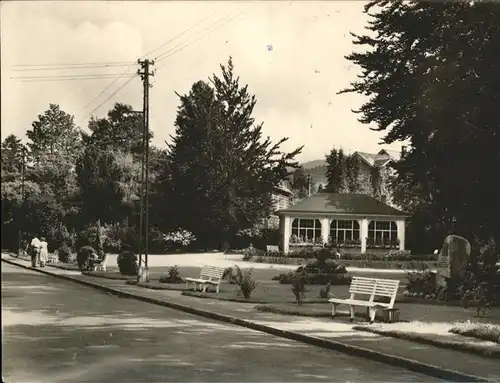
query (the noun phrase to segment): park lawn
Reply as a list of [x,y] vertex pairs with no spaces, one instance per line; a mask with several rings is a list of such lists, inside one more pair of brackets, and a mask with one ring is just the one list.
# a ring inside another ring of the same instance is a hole
[[[432,345],[443,348],[453,349],[480,355],[486,357],[500,359],[500,344],[495,341],[491,341],[494,335],[500,330],[500,326],[491,324],[476,324],[469,322],[464,323],[436,322],[432,323],[428,322],[413,321],[406,323],[402,322],[394,323],[377,323],[370,325],[360,325],[352,327],[354,330],[363,331],[391,337],[409,340],[419,343]],[[462,335],[457,333],[458,329],[468,334]],[[484,340],[489,336],[491,340]]]
[[[189,291],[185,294],[193,297],[217,299],[231,301],[237,301],[253,303],[278,303],[282,302],[295,303],[295,297],[292,291],[292,285],[279,284],[277,281],[258,281],[255,289],[252,293],[249,299],[245,299],[242,294],[238,295],[238,287],[224,281],[220,286],[220,291],[217,295],[212,287],[211,292],[205,293]],[[319,285],[306,285],[306,291],[304,297],[304,302],[322,302],[327,303],[327,299],[321,299],[319,296],[319,290],[325,286]],[[347,294],[348,286],[332,286],[330,292],[343,293]]]

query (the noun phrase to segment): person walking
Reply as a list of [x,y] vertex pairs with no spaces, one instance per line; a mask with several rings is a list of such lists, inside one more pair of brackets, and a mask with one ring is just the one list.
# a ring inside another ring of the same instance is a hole
[[31,241],[30,245],[30,249],[31,263],[32,267],[37,267],[37,265],[39,261],[40,243],[41,243],[39,239],[35,236]]
[[43,237],[42,236],[40,244],[39,259],[40,263],[40,267],[44,267],[48,260],[48,243],[47,243],[45,238]]

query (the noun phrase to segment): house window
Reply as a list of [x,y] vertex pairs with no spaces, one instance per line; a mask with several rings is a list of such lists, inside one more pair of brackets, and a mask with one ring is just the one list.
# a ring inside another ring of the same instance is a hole
[[292,236],[296,236],[300,242],[318,242],[321,238],[321,224],[320,220],[316,219],[297,219],[299,218],[293,220],[292,225]]
[[397,227],[395,222],[391,221],[370,221],[368,228],[368,240],[375,245],[389,245],[393,243],[397,240]]
[[333,220],[330,225],[330,236],[332,241],[345,242],[343,241],[359,240],[360,236],[360,228],[359,224],[357,220]]

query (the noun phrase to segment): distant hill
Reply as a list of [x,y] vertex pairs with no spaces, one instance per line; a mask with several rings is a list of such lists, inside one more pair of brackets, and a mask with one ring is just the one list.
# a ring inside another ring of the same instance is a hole
[[326,169],[326,160],[314,160],[302,164],[306,174],[310,174],[314,183],[317,184],[321,183],[322,184],[327,184]]
[[[310,174],[314,183],[316,184],[320,183],[325,184],[327,183],[326,172],[326,160],[314,160],[300,164],[304,169],[306,175]],[[289,172],[293,172],[295,170],[292,168],[288,168]],[[294,177],[290,176],[289,178],[290,180]]]
[[309,161],[302,164],[301,165],[305,170],[314,168],[319,167],[326,166],[326,160],[312,160],[314,161]]

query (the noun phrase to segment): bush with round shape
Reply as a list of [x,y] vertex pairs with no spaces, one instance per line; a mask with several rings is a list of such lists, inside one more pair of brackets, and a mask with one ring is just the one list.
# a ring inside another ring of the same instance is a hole
[[70,261],[72,250],[66,243],[63,243],[59,248],[57,251],[58,251],[58,257],[60,262],[65,263],[69,263]]
[[168,268],[167,274],[159,278],[159,283],[165,283],[176,284],[183,283],[184,281],[180,276],[180,274],[177,266],[173,266]]
[[90,246],[83,246],[78,250],[77,255],[77,262],[78,266],[81,271],[85,271],[88,267],[88,261],[92,254],[96,253],[95,252],[94,248]]
[[117,258],[117,262],[119,270],[122,275],[134,276],[138,275],[139,268],[137,256],[135,253],[129,250],[124,250]]

